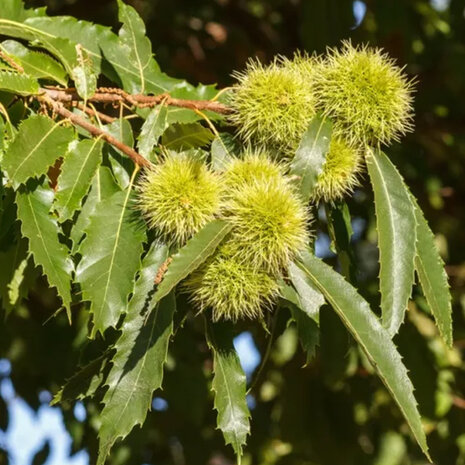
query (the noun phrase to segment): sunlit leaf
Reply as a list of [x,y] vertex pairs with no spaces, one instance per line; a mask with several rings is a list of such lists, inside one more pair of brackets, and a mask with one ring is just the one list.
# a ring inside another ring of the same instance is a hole
[[1,48],[14,58],[22,67],[26,74],[34,78],[44,78],[53,80],[64,86],[68,85],[67,84],[66,72],[58,62],[48,55],[44,53],[30,50],[19,42],[11,40],[8,40],[1,43]]
[[332,126],[330,121],[323,117],[317,115],[311,121],[307,130],[304,134],[296,153],[291,163],[290,174],[298,177],[295,183],[302,197],[305,201],[309,200],[317,180],[319,174],[322,173],[331,138]]
[[91,184],[93,178],[102,160],[102,150],[103,142],[98,139],[93,140],[82,140],[71,148],[61,168],[61,172],[58,181],[58,187],[54,205],[62,221],[66,220],[71,218],[76,210],[80,209],[82,200],[87,193]]
[[18,217],[21,222],[21,232],[29,241],[29,249],[34,258],[34,262],[42,267],[44,273],[47,277],[50,286],[55,287],[63,302],[64,307],[69,311],[71,300],[71,273],[74,267],[67,249],[59,240],[59,228],[57,222],[49,213],[53,202],[53,191],[49,188],[31,183],[31,187],[26,185],[17,192],[16,200],[18,209]]
[[65,127],[60,123],[54,121],[47,117],[39,115],[34,115],[24,121],[20,126],[18,134],[7,150],[4,157],[4,166],[11,180],[17,183],[25,183],[29,178],[39,176],[47,172],[48,168],[59,158],[64,156],[67,152],[69,143],[74,139],[74,132],[72,128]]
[[368,154],[366,158],[368,170],[375,195],[375,201],[379,250],[380,254],[380,283],[382,316],[383,324],[391,336],[395,335],[403,321],[414,280],[414,261],[416,253],[416,224],[414,208],[408,190],[400,174],[387,156],[379,151]]
[[79,248],[79,252],[82,256],[76,271],[76,280],[81,284],[83,300],[91,302],[90,310],[93,315],[93,334],[99,332],[103,333],[108,327],[115,326],[126,307],[129,294],[132,290],[135,276],[140,267],[140,257],[142,253],[142,245],[145,239],[145,233],[142,224],[131,215],[131,188],[125,191],[117,192],[97,205],[89,225],[85,231],[86,235]]
[[142,127],[138,140],[138,150],[140,154],[149,159],[154,147],[157,145],[159,139],[168,126],[167,119],[167,109],[166,105],[160,105],[151,110]]
[[114,68],[122,83],[123,88],[130,93],[151,93],[158,94],[172,89],[174,85],[182,82],[169,77],[161,72],[158,65],[153,57],[150,40],[145,36],[146,30],[144,23],[134,8],[118,0],[118,20],[123,24],[117,36],[111,33],[101,34],[98,40],[105,57]]
[[104,166],[100,166],[92,181],[90,191],[85,200],[78,217],[71,231],[70,237],[73,242],[73,252],[75,252],[88,226],[98,204],[107,199],[120,190],[109,168]]
[[39,85],[36,79],[26,74],[22,74],[17,72],[11,71],[0,70],[0,90],[2,90],[24,96],[31,95],[39,93]]

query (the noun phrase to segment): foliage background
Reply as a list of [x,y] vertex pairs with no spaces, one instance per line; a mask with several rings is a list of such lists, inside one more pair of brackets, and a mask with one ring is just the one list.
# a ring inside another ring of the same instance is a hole
[[[395,340],[411,373],[421,411],[426,418],[432,455],[437,465],[465,465],[465,375],[463,358],[465,345],[465,207],[465,13],[463,0],[370,0],[365,3],[340,0],[129,0],[146,21],[148,34],[163,72],[196,82],[231,85],[230,71],[242,68],[250,55],[268,61],[278,52],[289,56],[296,49],[320,52],[346,38],[383,47],[401,63],[407,63],[407,73],[417,76],[416,132],[388,151],[422,206],[439,243],[446,262],[454,299],[454,350],[448,352],[437,337],[435,329],[424,316],[425,304],[418,290],[407,320]],[[305,360],[292,330],[285,330],[284,321],[277,321],[277,339],[266,367],[252,393],[256,403],[245,463],[265,465],[418,465],[426,463],[408,433],[399,412],[331,312],[322,310],[322,343],[316,360],[302,369]],[[232,452],[223,445],[222,434],[214,429],[216,415],[211,409],[208,373],[211,363],[202,332],[202,320],[191,320],[175,338],[162,396],[169,404],[167,411],[151,413],[142,430],[138,428],[112,454],[111,464],[232,464]],[[80,361],[90,359],[86,339],[86,328],[78,324],[70,328],[63,314],[46,322],[56,308],[55,296],[40,279],[26,301],[0,327],[0,358],[8,358],[12,364],[12,380],[17,393],[34,408],[40,408],[39,392],[56,392],[63,380],[71,375]],[[360,292],[372,302],[376,302],[377,258],[372,201],[368,185],[364,192],[357,192],[349,206],[359,228],[354,244],[359,265]],[[66,14],[116,27],[116,3],[111,0],[38,0],[26,2],[30,6],[49,6],[49,14]],[[75,418],[72,405],[64,409],[65,422],[73,440],[74,452],[86,447],[93,463],[96,451],[96,402],[86,404],[88,417],[82,423]],[[263,356],[268,337],[260,327],[252,329],[255,342]],[[0,428],[7,429],[9,419],[4,401],[0,397]],[[358,28],[354,8],[366,12]],[[0,463],[8,463],[7,455],[0,452]],[[323,227],[319,239],[324,243],[326,232]]]

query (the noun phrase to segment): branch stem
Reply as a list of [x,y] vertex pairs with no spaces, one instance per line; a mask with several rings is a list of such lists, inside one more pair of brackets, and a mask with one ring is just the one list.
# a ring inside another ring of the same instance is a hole
[[90,123],[80,116],[68,110],[61,102],[53,100],[47,96],[42,96],[41,99],[43,101],[48,105],[59,115],[70,120],[73,124],[81,127],[95,137],[100,137],[107,142],[123,152],[128,156],[140,167],[147,167],[151,166],[151,163],[132,148],[126,145],[101,129]]
[[[231,109],[227,106],[221,103],[215,101],[197,100],[182,99],[174,98],[167,94],[163,94],[155,96],[150,96],[139,94],[129,94],[120,89],[114,88],[99,88],[93,96],[88,99],[89,102],[108,104],[119,104],[124,103],[141,108],[148,107],[153,107],[165,101],[166,105],[189,109],[196,111],[210,111],[221,114],[227,114],[231,113]],[[78,94],[75,89],[41,88],[40,93],[47,96],[54,101],[66,103],[80,102],[82,99]]]

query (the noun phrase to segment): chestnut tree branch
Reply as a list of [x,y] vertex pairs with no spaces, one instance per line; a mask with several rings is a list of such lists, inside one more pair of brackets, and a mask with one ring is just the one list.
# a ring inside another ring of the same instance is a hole
[[[91,102],[109,104],[126,103],[141,108],[154,106],[164,102],[165,105],[189,109],[196,111],[210,111],[221,114],[228,114],[232,112],[231,108],[217,101],[201,100],[193,100],[173,98],[168,94],[163,94],[155,96],[150,96],[139,94],[129,94],[121,89],[113,88],[99,88],[95,94],[87,100]],[[66,103],[70,103],[82,101],[75,89],[40,88],[40,93],[55,101]]]
[[101,129],[90,123],[80,116],[68,110],[60,101],[56,101],[46,95],[42,95],[39,99],[46,104],[57,114],[70,120],[74,124],[81,127],[95,137],[100,137],[107,142],[123,152],[133,160],[139,167],[148,167],[152,164],[132,148],[123,143]]
[[[40,89],[37,99],[47,105],[57,114],[70,120],[74,125],[79,126],[95,137],[100,137],[127,155],[140,167],[148,167],[152,164],[132,148],[123,143],[77,114],[70,111],[65,105],[76,107],[87,114],[107,123],[114,121],[112,117],[98,111],[94,108],[89,108],[74,88],[51,88],[45,87]],[[221,114],[231,114],[231,108],[219,102],[212,100],[193,100],[173,98],[168,93],[155,96],[150,96],[139,94],[129,94],[121,88],[98,88],[96,93],[86,102],[117,105],[128,105],[140,108],[149,108],[161,104],[189,109],[194,111],[205,118],[212,128],[212,124],[202,111],[209,111]]]

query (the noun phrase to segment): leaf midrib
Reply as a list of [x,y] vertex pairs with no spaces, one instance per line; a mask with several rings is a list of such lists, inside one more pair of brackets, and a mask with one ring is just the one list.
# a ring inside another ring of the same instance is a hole
[[[115,423],[115,425],[119,423],[125,411],[129,404],[130,400],[134,394],[136,389],[142,372],[145,365],[148,354],[148,350],[152,339],[159,313],[160,305],[158,304],[155,313],[153,321],[153,325],[151,327],[150,336],[147,341],[146,349],[142,358],[142,362],[135,381],[133,384],[131,391],[123,408],[120,415]],[[157,386],[155,389],[159,388]]]
[[89,159],[90,155],[94,149],[96,145],[101,141],[98,137],[93,144],[80,167],[76,181],[73,185],[67,201],[63,207],[64,211],[66,209],[76,188],[79,183],[78,181],[79,181],[83,171],[86,164]]
[[110,265],[109,269],[106,274],[107,274],[107,281],[105,286],[105,290],[102,301],[99,311],[101,311],[106,305],[106,301],[108,290],[110,286],[111,277],[113,272],[113,266],[117,248],[119,243],[121,230],[122,228],[123,220],[127,203],[131,192],[131,184],[127,190],[127,194],[121,210],[121,216],[120,216],[114,245],[111,256]]
[[[55,277],[57,277],[60,283],[60,287],[64,288],[64,283],[62,282],[60,274],[57,269],[54,262],[52,261],[45,243],[35,212],[29,195],[27,195],[27,199],[34,222],[36,229],[38,233],[37,235],[41,241],[48,260],[54,270]],[[61,294],[61,290],[59,290],[60,296]],[[62,296],[63,300],[66,296]]]
[[[210,247],[224,231],[224,229],[231,229],[232,225],[226,222],[223,226],[205,246],[197,255],[196,259],[192,261],[188,267],[184,268],[184,273],[181,275],[186,276],[196,269],[198,262],[202,263],[204,254],[206,250]],[[172,289],[179,281],[179,280],[174,284],[169,285],[167,289],[163,290],[162,284],[166,281],[169,276],[170,268],[169,266],[165,277],[157,291],[161,291],[159,297],[154,301],[157,302],[162,298],[168,294]],[[174,271],[171,273],[175,273]],[[171,267],[172,270],[172,264]]]
[[[374,164],[379,176],[381,180],[381,187],[385,197],[389,211],[388,219],[389,221],[389,227],[392,237],[392,244],[396,244],[397,235],[396,230],[393,219],[393,209],[391,201],[385,180],[381,173],[378,162],[375,155],[371,153],[370,157]],[[379,247],[380,261],[379,259],[380,267],[380,277],[384,262],[382,259],[383,252],[384,252],[382,247]],[[384,237],[383,228],[378,228],[378,234],[381,242],[381,236]],[[393,326],[392,317],[392,308],[390,311],[391,316],[391,320],[389,326],[389,330]],[[393,273],[393,280],[397,281],[396,273]],[[384,292],[382,295],[382,300],[386,299],[386,295]],[[392,246],[389,250],[393,251]],[[386,310],[387,310],[387,306],[384,306]],[[380,218],[381,214],[377,216]]]
[[58,121],[60,122],[55,123],[53,127],[42,137],[38,143],[32,150],[29,154],[18,166],[14,172],[10,177],[14,178],[18,172],[21,168],[39,148],[41,144],[45,142],[45,141],[58,127],[62,125],[65,120]]
[[[315,137],[312,144],[311,150],[311,154],[313,154],[321,132],[324,124],[326,120],[326,117],[322,117],[320,124]],[[310,158],[311,157],[307,156],[305,162],[304,169],[304,173],[306,173],[309,165],[310,165]],[[304,179],[304,178],[308,176],[307,175],[301,176],[299,184],[299,189],[301,192]]]

